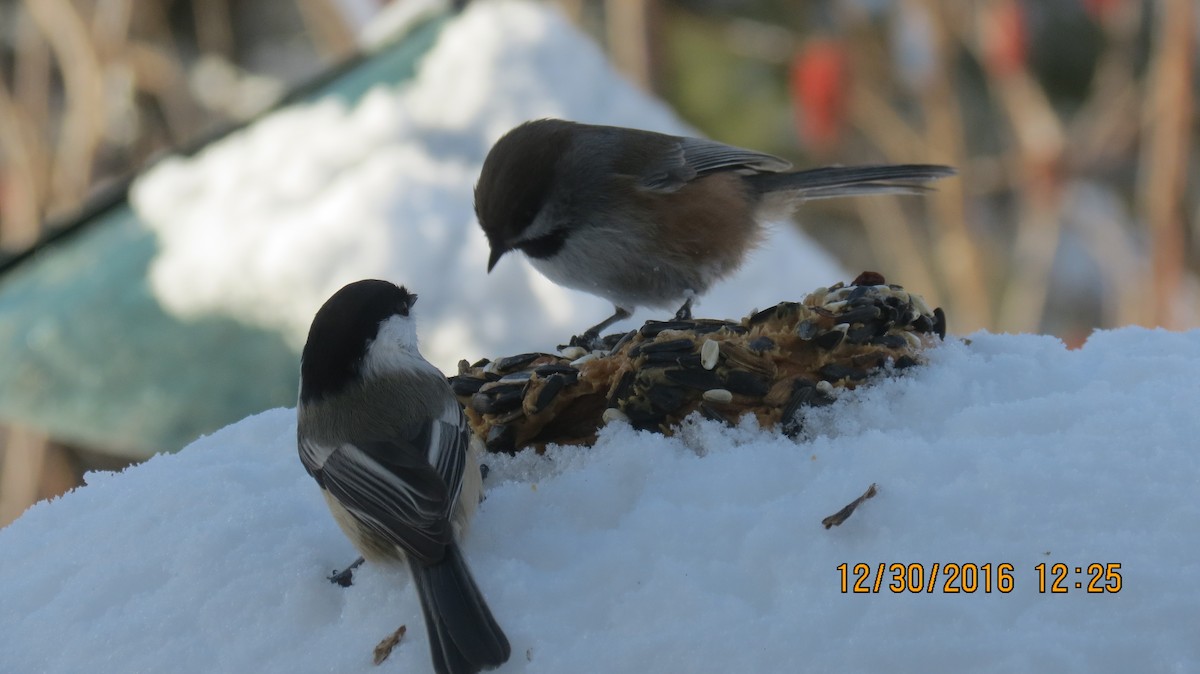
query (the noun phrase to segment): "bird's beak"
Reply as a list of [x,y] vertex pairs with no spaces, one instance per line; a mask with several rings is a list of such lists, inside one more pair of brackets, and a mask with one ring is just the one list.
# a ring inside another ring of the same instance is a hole
[[491,254],[488,262],[487,271],[490,273],[497,262],[507,251],[507,249],[502,247],[493,247],[491,250]]

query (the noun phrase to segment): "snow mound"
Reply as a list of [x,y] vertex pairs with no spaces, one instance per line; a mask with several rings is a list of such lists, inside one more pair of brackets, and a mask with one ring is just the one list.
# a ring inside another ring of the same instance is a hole
[[[746,424],[736,429],[695,421],[672,439],[610,425],[593,448],[554,448],[545,456],[492,457],[488,490],[465,550],[480,585],[513,644],[513,659],[499,672],[788,672],[805,671],[1142,672],[1193,671],[1200,667],[1198,561],[1200,396],[1200,331],[1181,333],[1129,328],[1095,334],[1080,351],[1068,351],[1053,337],[981,335],[932,350],[929,365],[842,397],[834,406],[811,412],[799,443]],[[323,576],[355,557],[296,457],[294,411],[279,409],[246,419],[188,447],[118,474],[90,474],[87,487],[33,509],[0,533],[1,672],[335,672],[428,672],[427,644],[415,593],[403,574],[366,565],[348,590],[329,584]],[[842,593],[838,565],[871,564],[1012,564],[1010,592],[927,592],[880,593]],[[1094,595],[1073,586],[1090,564],[1121,564],[1122,590]],[[1039,593],[1036,565],[1063,563],[1071,570],[1065,594]],[[825,531],[819,523],[875,482],[880,492],[839,527]],[[382,669],[370,663],[373,645],[404,623],[409,632]]]

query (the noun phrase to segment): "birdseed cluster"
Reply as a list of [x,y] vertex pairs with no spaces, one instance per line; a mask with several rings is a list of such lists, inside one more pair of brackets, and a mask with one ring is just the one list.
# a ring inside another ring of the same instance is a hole
[[785,302],[743,318],[740,322],[701,319],[647,322],[635,331],[607,336],[605,349],[589,352],[579,347],[565,347],[558,354],[528,353],[469,364],[461,360],[458,374],[448,380],[465,409],[473,430],[492,452],[514,452],[533,445],[540,452],[546,444],[590,444],[601,425],[619,418],[638,428],[670,434],[679,421],[693,412],[731,424],[745,414],[755,414],[760,424],[793,436],[800,431],[797,413],[804,407],[830,404],[839,388],[851,389],[889,366],[897,371],[918,364],[921,351],[945,336],[945,316],[940,308],[931,310],[921,297],[866,271],[848,286],[842,283],[815,290],[800,302]]

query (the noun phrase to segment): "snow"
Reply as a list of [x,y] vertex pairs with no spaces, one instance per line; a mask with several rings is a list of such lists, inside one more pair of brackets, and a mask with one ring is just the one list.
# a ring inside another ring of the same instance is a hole
[[[514,658],[500,672],[793,671],[1180,672],[1200,670],[1198,502],[1200,415],[1200,333],[1126,328],[1094,334],[1081,350],[1070,351],[1052,337],[980,334],[929,351],[930,364],[841,397],[833,406],[809,412],[806,435],[797,442],[746,423],[735,429],[695,420],[671,439],[612,424],[593,448],[554,448],[545,456],[491,457],[486,496],[464,548],[475,574],[513,645]],[[0,533],[0,671],[10,672],[292,672],[429,671],[427,645],[416,596],[404,573],[365,565],[350,589],[333,586],[323,578],[355,557],[296,456],[294,411],[281,408],[245,419],[173,455],[163,455],[118,474],[90,474],[86,487],[32,509]],[[837,565],[861,563],[1012,563],[1012,592],[892,594],[842,594]],[[1039,594],[1035,564],[1119,563],[1124,587],[1116,594]],[[825,531],[820,522],[875,482],[880,490],[839,527]],[[373,645],[404,623],[409,633],[381,669],[371,663]]]
[[[363,278],[386,278],[418,292],[427,323],[424,351],[434,364],[449,370],[460,358],[549,349],[612,313],[611,305],[598,298],[553,286],[518,255],[505,257],[490,275],[486,273],[487,245],[473,212],[473,188],[486,152],[502,133],[528,119],[554,117],[695,135],[666,106],[621,79],[596,46],[551,8],[535,3],[476,2],[446,27],[412,81],[401,87],[377,86],[354,106],[332,98],[280,111],[192,157],[163,161],[134,185],[131,202],[142,220],[159,236],[160,250],[151,268],[151,286],[166,310],[183,318],[219,314],[284,333],[298,351],[315,310],[342,285]],[[748,262],[738,277],[713,289],[697,307],[698,316],[741,318],[751,308],[790,299],[844,274],[826,254],[790,226],[775,226],[773,238]],[[653,315],[642,311],[631,325]]]

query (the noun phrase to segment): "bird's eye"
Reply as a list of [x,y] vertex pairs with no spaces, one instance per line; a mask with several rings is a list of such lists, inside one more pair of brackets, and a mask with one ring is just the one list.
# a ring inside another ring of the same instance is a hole
[[565,243],[566,235],[566,229],[557,229],[547,234],[520,243],[516,246],[531,258],[540,259],[551,257],[560,251]]

